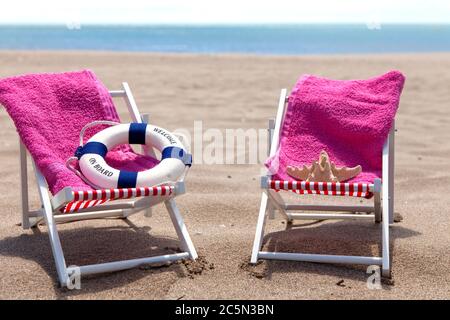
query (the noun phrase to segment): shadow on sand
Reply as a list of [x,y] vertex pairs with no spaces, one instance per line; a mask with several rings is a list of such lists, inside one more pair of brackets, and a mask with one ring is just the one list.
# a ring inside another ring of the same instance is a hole
[[[381,256],[381,224],[370,223],[358,221],[343,221],[327,222],[321,221],[309,222],[305,221],[301,223],[287,223],[285,230],[269,233],[263,239],[263,251],[269,251],[326,254],[365,256]],[[369,275],[366,271],[368,266],[361,265],[327,264],[291,261],[269,260],[260,260],[258,264],[249,270],[251,274],[260,278],[271,279],[273,273],[285,273],[290,272],[324,274],[333,276],[366,282]],[[395,239],[413,237],[421,233],[405,228],[397,224],[390,226],[390,247],[391,261],[394,265],[393,270],[393,280],[395,276]],[[386,283],[393,283],[391,280]]]
[[[179,251],[179,243],[178,239],[152,236],[149,232],[150,227],[138,227],[125,218],[124,222],[129,225],[106,227],[85,227],[67,230],[60,228],[59,233],[67,265],[83,265],[174,253]],[[178,263],[173,263],[169,265],[143,266],[139,268],[105,274],[91,275],[82,278],[82,290],[70,290],[59,287],[56,270],[45,225],[32,229],[33,234],[22,234],[16,237],[10,237],[0,240],[0,254],[5,256],[18,257],[36,262],[54,281],[54,288],[56,296],[60,299],[81,294],[100,292],[129,284],[151,274],[172,273],[179,277],[186,276],[182,265]],[[149,290],[151,290],[151,281],[149,281]]]

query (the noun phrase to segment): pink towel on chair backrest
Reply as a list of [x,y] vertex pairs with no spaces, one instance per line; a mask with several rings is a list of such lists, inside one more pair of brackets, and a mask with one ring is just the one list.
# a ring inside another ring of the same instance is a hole
[[[92,189],[64,165],[66,160],[73,155],[79,143],[79,134],[84,125],[96,120],[120,121],[113,103],[108,91],[90,70],[85,70],[79,72],[32,74],[7,78],[0,80],[0,102],[6,109],[13,120],[22,141],[29,151],[38,167],[46,178],[50,191],[54,194],[67,186],[71,186],[76,190],[88,190]],[[111,166],[132,171],[140,171],[153,167],[157,162],[154,158],[135,155],[129,146],[122,146],[108,153],[106,159]],[[85,140],[103,128],[96,127],[87,131]]]
[[340,166],[362,166],[362,173],[348,182],[368,182],[372,183],[375,178],[381,177],[382,165],[382,148],[391,128],[398,106],[405,79],[399,71],[392,71],[381,76],[365,80],[333,80],[306,75],[300,78],[289,97],[289,101],[281,133],[279,149],[276,155],[266,161],[266,166],[271,169],[275,179],[293,180],[286,172],[287,165],[308,165],[319,158],[320,151],[324,150],[330,155],[330,160]]

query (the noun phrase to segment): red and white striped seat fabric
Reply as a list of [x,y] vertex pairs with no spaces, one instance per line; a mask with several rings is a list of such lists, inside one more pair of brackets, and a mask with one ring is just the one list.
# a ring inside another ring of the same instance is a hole
[[294,192],[298,194],[315,194],[337,196],[342,196],[363,197],[368,199],[373,196],[373,183],[350,183],[328,182],[311,182],[291,180],[274,180],[268,179],[268,187],[277,191],[282,190],[286,190]]
[[74,213],[80,210],[100,205],[108,201],[140,197],[157,196],[170,196],[174,191],[175,186],[155,186],[153,187],[123,188],[113,189],[104,189],[84,191],[72,191],[74,199],[59,210],[63,213]]

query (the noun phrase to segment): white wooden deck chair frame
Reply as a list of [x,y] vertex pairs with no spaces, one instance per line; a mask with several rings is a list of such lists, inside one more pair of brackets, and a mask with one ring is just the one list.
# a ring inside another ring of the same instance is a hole
[[[133,268],[143,264],[175,261],[181,259],[197,259],[197,254],[181,215],[173,198],[185,192],[184,179],[180,179],[175,184],[174,192],[169,196],[151,196],[118,203],[107,203],[102,205],[81,210],[77,213],[70,214],[66,213],[62,214],[59,209],[74,199],[71,187],[65,188],[52,197],[49,192],[46,180],[38,168],[33,164],[42,207],[38,210],[30,211],[28,193],[27,156],[26,147],[20,142],[21,192],[22,224],[24,230],[34,227],[41,222],[45,222],[48,228],[48,233],[55,262],[60,285],[67,286],[71,275],[76,271],[66,265],[57,229],[57,223],[92,219],[118,217],[125,218],[132,214],[142,211],[146,211],[146,217],[151,215],[151,207],[163,201],[170,216],[180,242],[180,246],[183,251],[179,253],[97,264],[79,266],[77,271],[81,276],[91,274],[110,272]],[[132,121],[140,123],[148,121],[148,116],[140,114],[130,89],[127,83],[122,83],[122,90],[110,91],[110,96],[124,98],[128,108]],[[153,155],[153,150],[147,150],[143,147],[145,153]]]
[[[377,265],[381,266],[383,276],[390,277],[391,271],[389,249],[389,225],[393,223],[394,197],[394,144],[395,122],[383,147],[382,155],[382,179],[376,179],[373,186],[374,200],[373,206],[310,205],[291,203],[286,203],[280,193],[267,187],[267,181],[272,177],[269,173],[261,178],[262,195],[251,259],[251,263],[255,263],[260,259],[289,260],[321,263]],[[287,221],[298,220],[357,219],[381,222],[381,233],[382,253],[381,257],[334,255],[274,252],[261,251],[264,234],[264,228],[267,217],[274,219],[274,211],[281,213]],[[276,120],[269,120],[269,156],[274,156],[279,146],[280,133],[284,119],[287,103],[287,90],[282,88],[280,97]],[[309,211],[342,212],[340,213],[300,213],[291,211]],[[354,214],[358,212],[364,212],[369,213],[364,215]]]

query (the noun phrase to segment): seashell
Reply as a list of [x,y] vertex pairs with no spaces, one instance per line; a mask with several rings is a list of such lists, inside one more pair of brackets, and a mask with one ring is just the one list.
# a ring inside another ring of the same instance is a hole
[[350,168],[345,166],[343,167],[338,167],[330,161],[329,157],[326,151],[322,150],[320,153],[318,161],[314,161],[311,166],[304,165],[300,167],[296,166],[287,166],[287,173],[292,177],[298,180],[308,181],[329,182],[340,182],[348,180],[358,175],[362,171],[362,167],[360,165]]

